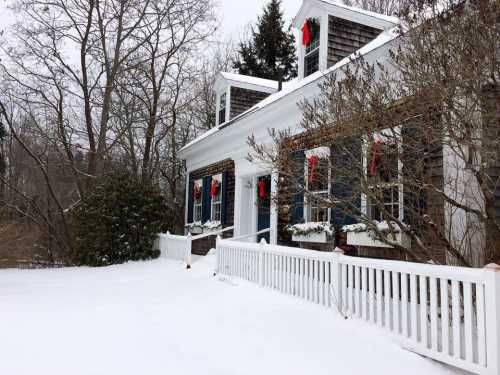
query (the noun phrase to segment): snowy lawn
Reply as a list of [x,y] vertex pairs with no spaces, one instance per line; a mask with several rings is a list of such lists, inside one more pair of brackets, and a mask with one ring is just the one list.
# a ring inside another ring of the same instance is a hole
[[214,255],[196,259],[192,270],[186,271],[178,262],[165,260],[129,264],[99,269],[73,268],[54,270],[0,270],[0,374],[11,375],[103,374],[108,375],[144,374],[149,375],[191,374],[195,375],[330,374],[452,374],[450,369],[401,349],[377,330],[356,320],[346,321],[334,315],[332,311],[240,280],[222,281],[211,276],[214,262]]

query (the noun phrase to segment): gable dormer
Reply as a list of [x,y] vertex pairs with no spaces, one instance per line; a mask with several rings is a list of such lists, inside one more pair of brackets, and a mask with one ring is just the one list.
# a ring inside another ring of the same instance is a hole
[[229,121],[252,107],[273,93],[278,92],[278,82],[276,81],[252,77],[233,73],[221,72],[218,76],[215,83],[216,101],[216,124],[219,125]]
[[391,17],[347,6],[337,0],[304,0],[302,5],[293,23],[299,34],[298,42],[299,74],[300,80],[319,70],[323,71],[355,52],[376,38],[382,31],[394,27],[398,21],[396,17]]

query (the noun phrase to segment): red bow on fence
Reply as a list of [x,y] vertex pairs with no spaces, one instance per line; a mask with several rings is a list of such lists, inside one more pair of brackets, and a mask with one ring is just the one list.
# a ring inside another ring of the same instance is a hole
[[212,199],[213,198],[217,195],[219,186],[219,181],[215,179],[212,179],[211,187],[210,191],[210,195]]
[[318,160],[318,156],[314,155],[310,155],[312,156],[308,157],[308,180],[310,183],[314,181],[315,180],[316,168]]
[[371,159],[368,167],[368,171],[372,176],[375,175],[376,171],[377,171],[377,167],[380,157],[381,152],[380,149],[382,142],[378,139],[373,143],[371,153]]
[[307,19],[304,23],[304,24],[301,29],[302,33],[302,45],[305,46],[309,44],[311,40],[311,35],[308,21]]

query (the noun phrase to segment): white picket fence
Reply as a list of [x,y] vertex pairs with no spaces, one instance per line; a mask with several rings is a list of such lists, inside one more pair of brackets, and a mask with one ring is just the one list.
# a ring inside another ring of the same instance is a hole
[[173,235],[168,232],[165,234],[159,234],[156,241],[155,246],[156,249],[160,250],[161,256],[169,259],[178,260],[186,263],[188,269],[191,267],[191,261],[192,239],[191,235],[185,236]]
[[191,268],[192,260],[192,243],[194,241],[208,237],[217,236],[229,231],[234,230],[233,226],[205,233],[195,236],[189,234],[186,236],[176,235],[170,234],[170,232],[158,234],[154,244],[154,248],[160,251],[162,257],[169,259],[182,261],[182,262],[186,263],[188,269]]
[[222,274],[239,277],[272,289],[332,308],[346,316],[370,322],[389,332],[405,348],[434,359],[474,373],[500,375],[499,357],[500,341],[500,268],[496,266],[478,269],[430,265],[344,256],[340,252],[328,253],[265,244],[265,241],[255,244],[217,239],[217,271]]

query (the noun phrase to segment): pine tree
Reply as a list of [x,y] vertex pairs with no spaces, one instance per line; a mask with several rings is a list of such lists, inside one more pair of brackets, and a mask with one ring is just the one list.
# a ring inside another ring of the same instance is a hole
[[[289,80],[297,76],[297,69],[295,53],[295,39],[291,31],[285,28],[285,22],[283,13],[281,10],[281,0],[272,0],[264,7],[263,14],[258,19],[256,28],[252,28],[251,37],[249,41],[242,41],[239,45],[239,59],[235,62],[233,66],[239,73],[256,77],[277,80],[281,78],[285,81]],[[281,71],[280,73],[279,64],[281,65]]]

